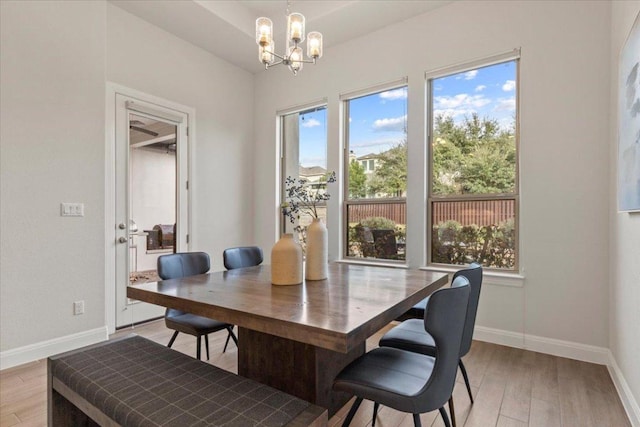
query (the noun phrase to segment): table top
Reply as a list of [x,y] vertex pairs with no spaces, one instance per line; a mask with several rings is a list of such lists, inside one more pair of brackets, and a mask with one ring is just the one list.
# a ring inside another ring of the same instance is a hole
[[212,318],[254,330],[344,353],[354,348],[391,321],[405,312],[415,304],[447,283],[447,275],[443,273],[385,267],[331,263],[329,267],[329,278],[319,281],[305,281],[301,285],[285,286],[272,285],[270,266],[265,265],[130,286],[127,291],[127,297]]

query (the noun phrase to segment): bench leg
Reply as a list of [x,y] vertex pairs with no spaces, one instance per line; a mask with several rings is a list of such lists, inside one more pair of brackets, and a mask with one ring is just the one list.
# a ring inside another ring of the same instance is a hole
[[200,360],[201,360],[201,336],[198,336],[197,339],[197,359]]

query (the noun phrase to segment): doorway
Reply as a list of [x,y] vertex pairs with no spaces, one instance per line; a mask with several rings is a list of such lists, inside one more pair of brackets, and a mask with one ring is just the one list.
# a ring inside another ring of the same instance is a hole
[[126,294],[128,286],[138,286],[159,280],[156,269],[157,257],[170,253],[188,251],[189,208],[188,185],[189,168],[188,155],[189,139],[188,135],[189,111],[177,109],[174,104],[117,87],[113,92],[112,175],[112,200],[107,205],[107,212],[113,212],[112,216],[107,215],[107,259],[112,261],[107,267],[107,288],[111,282],[111,299],[107,294],[107,311],[114,315],[107,315],[107,323],[110,331],[163,316],[165,308],[129,299]]

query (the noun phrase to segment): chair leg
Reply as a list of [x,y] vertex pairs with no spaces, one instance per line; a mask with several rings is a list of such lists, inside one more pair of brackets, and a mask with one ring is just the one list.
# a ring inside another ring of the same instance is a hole
[[223,350],[223,353],[226,352],[227,347],[230,339],[231,337],[231,335],[230,332],[227,336]]
[[380,405],[378,402],[374,402],[373,416],[372,423],[372,427],[375,427],[376,417],[377,419],[377,413]]
[[206,352],[207,362],[210,358],[209,351],[209,346],[208,335],[204,335],[205,340]]
[[454,408],[453,397],[451,396],[449,400],[449,415],[450,413],[452,427],[457,427],[456,424],[456,420]]
[[179,333],[178,331],[175,331],[170,340],[167,346],[170,348],[171,348],[175,340]]
[[420,414],[413,414],[414,426],[415,427],[421,427],[421,425]]
[[440,407],[439,410],[444,422],[445,426],[446,427],[451,427],[451,425],[449,419],[445,410],[444,407]]
[[232,338],[237,347],[238,345],[238,341],[233,331],[233,326],[227,328],[228,332],[228,336],[223,350],[223,353],[226,352],[228,341],[229,343],[229,338]]
[[197,339],[197,359],[200,360],[201,360],[201,336],[198,336]]
[[363,398],[357,397],[342,425],[342,427],[348,427],[350,424],[356,412],[361,404],[363,400]]
[[463,376],[468,393],[472,404],[474,403],[474,401],[468,377],[465,367],[462,361],[462,359],[459,359],[459,366],[463,375]]

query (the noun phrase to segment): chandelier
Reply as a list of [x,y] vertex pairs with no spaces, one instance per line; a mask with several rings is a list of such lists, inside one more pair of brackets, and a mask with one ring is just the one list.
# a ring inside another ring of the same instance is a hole
[[259,47],[259,61],[265,65],[265,69],[281,64],[288,66],[295,76],[303,67],[303,63],[316,63],[316,59],[322,57],[322,34],[318,32],[310,32],[307,36],[307,53],[308,61],[303,58],[303,50],[299,45],[305,41],[305,18],[301,13],[289,13],[289,1],[287,1],[287,8],[286,13],[287,19],[286,44],[286,49],[283,55],[275,53],[275,44],[273,38],[273,23],[269,18],[261,17],[256,20],[256,41]]

